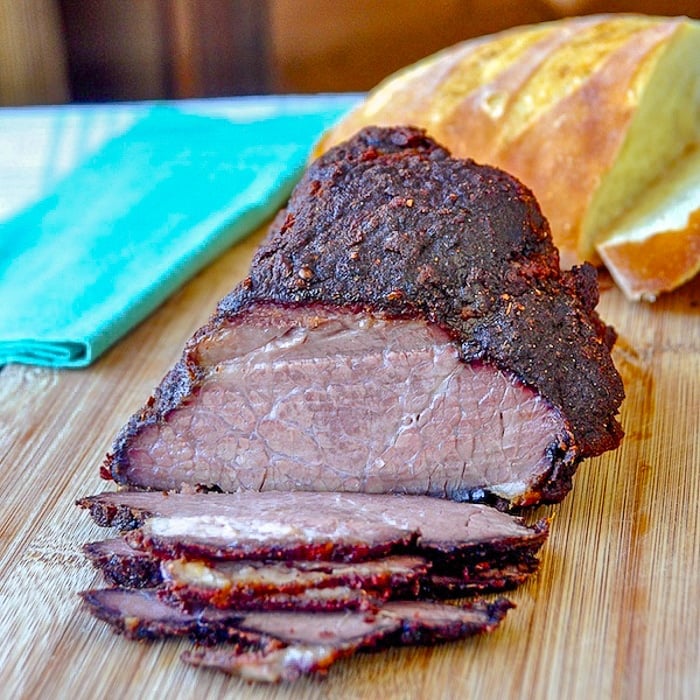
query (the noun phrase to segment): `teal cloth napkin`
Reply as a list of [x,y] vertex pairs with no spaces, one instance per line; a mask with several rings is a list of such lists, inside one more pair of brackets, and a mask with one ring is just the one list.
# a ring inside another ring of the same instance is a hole
[[40,200],[0,225],[0,364],[15,362],[58,367],[86,367],[153,310],[193,274],[242,237],[256,229],[282,205],[303,170],[311,148],[317,138],[348,106],[341,104],[313,111],[238,122],[225,118],[192,114],[166,106],[155,106],[123,134],[107,142],[100,150],[70,173]]

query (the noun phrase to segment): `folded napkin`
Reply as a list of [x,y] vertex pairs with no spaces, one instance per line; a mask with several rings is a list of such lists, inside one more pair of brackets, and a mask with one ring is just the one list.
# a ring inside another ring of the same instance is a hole
[[324,102],[308,110],[249,120],[202,116],[166,106],[154,106],[125,132],[109,141],[66,176],[43,198],[0,224],[0,363],[17,362],[60,367],[85,367],[162,302],[187,279],[233,243],[257,228],[282,205],[301,173],[314,141],[349,105]]

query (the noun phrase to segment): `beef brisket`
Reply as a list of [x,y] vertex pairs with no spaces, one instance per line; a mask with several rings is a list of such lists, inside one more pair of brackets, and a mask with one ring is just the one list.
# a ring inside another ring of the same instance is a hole
[[187,610],[203,605],[243,610],[270,609],[331,610],[345,608],[378,608],[386,600],[440,599],[462,597],[479,593],[506,590],[521,584],[537,569],[539,562],[533,555],[497,566],[489,562],[480,562],[468,567],[452,569],[442,574],[431,573],[431,563],[419,557],[395,555],[371,561],[343,564],[323,562],[210,562],[175,560],[162,562],[164,599],[182,604]]
[[[363,611],[376,610],[391,596],[391,589],[387,587],[371,590],[343,585],[325,587],[311,587],[295,592],[276,591],[243,593],[232,598],[226,595],[214,596],[215,607],[224,610],[235,610],[240,613],[248,611],[286,611],[309,612]],[[197,610],[204,606],[209,606],[212,592],[190,586],[174,589],[166,585],[157,591],[161,599],[186,611]]]
[[220,670],[230,675],[234,675],[248,681],[273,683],[286,682],[294,682],[303,676],[312,674],[325,675],[332,664],[350,654],[354,651],[352,643],[334,645],[327,644],[294,644],[260,650],[250,651],[238,645],[232,648],[199,648],[193,651],[184,651],[181,656],[184,661],[194,666]]
[[189,608],[199,605],[210,605],[220,608],[253,609],[339,609],[343,600],[348,602],[346,608],[375,606],[392,596],[416,597],[420,586],[420,579],[426,575],[429,565],[422,557],[397,555],[363,562],[348,563],[308,561],[270,562],[243,561],[231,562],[209,562],[181,560],[170,560],[162,562],[162,571],[169,598],[180,602]]
[[118,633],[135,640],[152,640],[176,636],[187,637],[201,643],[214,644],[226,641],[233,641],[249,646],[258,646],[262,636],[257,632],[248,633],[241,630],[239,624],[244,615],[237,611],[212,608],[187,611],[162,599],[157,589],[116,588],[87,590],[80,593],[83,602],[95,617],[107,623]]
[[[527,547],[511,545],[508,552],[491,551],[462,557],[456,562],[435,557],[432,561],[413,555],[397,555],[355,564],[340,564],[333,562],[286,561],[279,562],[241,561],[232,564],[228,562],[178,559],[161,561],[149,553],[132,548],[122,537],[86,544],[83,551],[108,584],[130,588],[148,588],[160,586],[165,579],[177,598],[233,607],[243,595],[251,597],[273,591],[273,582],[278,586],[275,590],[297,591],[306,585],[295,579],[299,572],[308,573],[310,567],[318,567],[320,577],[329,566],[337,573],[342,570],[344,578],[337,581],[355,588],[381,591],[383,585],[390,589],[390,597],[446,598],[513,588],[521,584],[538,569],[539,561],[533,550],[537,547],[531,540]],[[288,583],[284,584],[284,578],[270,575],[280,571],[287,573]]]
[[[85,551],[109,582],[136,587],[158,585],[164,578],[169,597],[188,603],[209,603],[249,609],[257,607],[315,607],[329,609],[346,601],[348,606],[375,603],[389,597],[452,597],[480,591],[500,590],[518,585],[538,568],[537,554],[549,533],[546,519],[528,527],[521,519],[481,504],[459,503],[426,497],[379,494],[332,494],[324,492],[258,492],[181,494],[124,491],[99,494],[78,501],[100,525],[141,526],[126,533],[127,542],[113,539],[88,545]],[[295,599],[288,596],[307,587],[346,586],[365,591],[366,598],[336,597]],[[336,561],[359,562],[367,565],[341,566]],[[376,557],[388,554],[397,555],[382,559]]]
[[279,681],[326,670],[338,657],[393,644],[435,643],[493,629],[513,604],[503,599],[455,606],[429,600],[517,586],[538,568],[537,554],[548,534],[547,520],[532,525],[502,510],[563,499],[579,461],[617,446],[622,434],[616,418],[624,390],[609,355],[615,335],[595,314],[598,294],[594,268],[585,265],[563,273],[545,220],[528,188],[500,170],[453,158],[418,129],[367,129],[319,159],[308,170],[254,258],[248,277],[221,302],[211,320],[189,340],[179,363],[168,373],[147,403],[118,434],[101,474],[125,488],[79,500],[98,524],[127,530],[122,538],[86,545],[85,553],[115,587],[81,594],[91,612],[131,639],[188,636],[203,644],[231,643],[227,649],[197,649],[182,656],[188,663],[222,669],[249,679]]
[[[210,654],[205,649],[187,653],[183,658],[194,665],[213,666],[232,673],[238,672],[253,680],[294,680],[298,675],[290,671],[269,676],[256,669],[256,663],[275,650],[288,649],[286,661],[278,659],[283,669],[299,664],[299,659],[292,661],[291,657],[310,649],[313,658],[331,661],[361,649],[370,650],[397,644],[430,644],[462,638],[494,629],[513,605],[501,598],[491,603],[477,600],[459,606],[423,601],[406,601],[388,602],[376,612],[332,612],[322,613],[265,611],[245,613],[206,607],[189,612],[163,602],[155,591],[113,588],[87,591],[81,594],[86,605],[96,617],[108,623],[118,632],[132,639],[154,639],[171,636],[190,636],[202,643],[236,642],[236,650],[220,650]],[[327,667],[329,662],[304,664],[297,670],[312,671]],[[256,649],[257,655],[245,657],[250,651]],[[250,669],[249,675],[242,671],[242,665]]]
[[182,358],[147,403],[121,431],[104,466],[102,475],[134,487],[166,490],[188,485],[222,489],[402,492],[521,505],[562,499],[580,459],[616,447],[622,434],[615,417],[623,397],[622,383],[609,355],[614,336],[593,311],[598,299],[594,268],[587,265],[562,273],[549,229],[531,193],[515,179],[497,169],[454,158],[418,130],[368,128],[311,165],[255,257],[248,277],[220,303],[216,315],[188,342]]
[[[464,557],[461,562],[441,562],[439,558],[428,561],[422,557],[397,555],[355,564],[299,561],[268,562],[246,561],[235,563],[179,559],[162,561],[149,553],[134,549],[121,536],[85,545],[83,551],[108,584],[125,588],[153,588],[161,585],[165,579],[181,599],[211,602],[214,606],[229,605],[235,607],[234,602],[244,595],[251,597],[273,591],[270,574],[283,566],[290,581],[285,585],[282,578],[276,578],[278,590],[297,591],[304,587],[295,577],[299,571],[308,572],[310,566],[318,566],[322,572],[330,564],[338,574],[337,566],[346,566],[345,579],[337,581],[351,587],[381,591],[383,584],[389,589],[391,597],[452,598],[482,592],[515,588],[538,570],[539,560],[531,550],[519,551],[517,547],[507,554],[493,552],[476,557]],[[370,580],[365,579],[365,566],[369,566]],[[406,560],[414,562],[413,568],[406,568]],[[242,570],[232,572],[231,568],[239,565]],[[375,567],[379,574],[370,574]]]
[[104,493],[80,499],[78,503],[101,525],[124,524],[127,511],[130,524],[140,523],[142,527],[127,534],[132,545],[171,559],[181,557],[274,560],[308,559],[357,561],[401,551],[452,564],[519,558],[538,551],[549,533],[546,520],[529,527],[522,519],[481,504],[461,503],[427,497],[383,494],[348,494],[321,492],[271,492],[203,493],[197,494],[121,491]]
[[472,563],[461,568],[456,567],[450,568],[437,566],[421,579],[420,597],[428,599],[435,598],[440,599],[462,597],[486,592],[501,591],[515,588],[525,582],[539,567],[539,561],[534,555],[525,554],[518,558],[513,557],[510,561],[505,559],[495,562],[484,561]]
[[372,651],[392,645],[424,645],[456,640],[493,630],[501,621],[512,604],[500,598],[492,603],[477,601],[459,607],[437,603],[419,602],[403,602],[389,603],[372,616],[346,615],[338,614],[303,620],[293,613],[261,620],[249,617],[245,624],[274,635],[284,644],[280,648],[272,645],[258,651],[241,651],[240,647],[232,649],[201,649],[183,652],[182,659],[193,665],[213,668],[251,680],[268,682],[293,681],[304,675],[316,672],[325,673],[332,663],[357,651]]

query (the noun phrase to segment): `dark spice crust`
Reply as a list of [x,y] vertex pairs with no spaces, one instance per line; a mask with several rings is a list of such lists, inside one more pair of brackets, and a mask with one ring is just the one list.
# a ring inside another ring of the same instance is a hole
[[[254,257],[249,276],[220,302],[216,314],[189,342],[180,362],[170,371],[142,411],[133,417],[117,438],[101,474],[124,484],[121,467],[128,441],[146,424],[157,421],[189,397],[200,375],[196,350],[198,341],[253,303],[316,304],[368,311],[394,317],[422,317],[445,328],[458,345],[463,361],[484,360],[516,376],[560,409],[572,429],[573,443],[551,446],[553,470],[531,494],[531,502],[558,502],[568,491],[579,460],[617,447],[623,434],[616,417],[625,392],[609,353],[616,335],[594,312],[599,299],[595,268],[587,264],[562,272],[549,228],[532,193],[515,178],[498,169],[455,158],[418,129],[403,127],[392,129],[368,127],[347,142],[330,150],[309,168]],[[467,500],[484,500],[489,495],[465,494]]]
[[101,542],[93,542],[83,545],[83,552],[97,570],[101,572],[108,585],[132,588],[145,588],[156,587],[162,583],[162,575],[159,560],[145,553],[133,550],[129,553],[105,552],[101,546]]
[[116,505],[100,499],[99,495],[84,497],[77,500],[76,505],[81,508],[86,509],[96,524],[102,527],[113,527],[123,531],[132,530],[142,525],[148,518],[153,517],[153,513],[146,510],[142,510],[123,505]]

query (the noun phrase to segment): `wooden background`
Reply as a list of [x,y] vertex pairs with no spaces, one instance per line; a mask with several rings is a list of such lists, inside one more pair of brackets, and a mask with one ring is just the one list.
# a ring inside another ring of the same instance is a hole
[[621,333],[615,356],[629,393],[621,417],[628,433],[619,451],[584,463],[577,476],[574,490],[562,505],[532,514],[556,513],[551,538],[544,548],[540,573],[511,596],[518,606],[493,635],[435,648],[394,650],[376,655],[364,655],[338,663],[324,682],[305,679],[292,686],[252,686],[218,673],[187,668],[177,657],[189,642],[134,643],[117,636],[81,609],[77,591],[101,584],[80,553],[82,543],[105,535],[74,507],[75,498],[104,489],[97,470],[116,430],[141,404],[179,354],[184,341],[244,273],[258,236],[241,243],[191,282],[91,368],[80,371],[59,371],[12,365],[0,370],[0,694],[9,698],[376,698],[528,698],[700,698],[700,334],[700,279],[651,305],[631,305],[612,287],[603,292],[600,311]]

